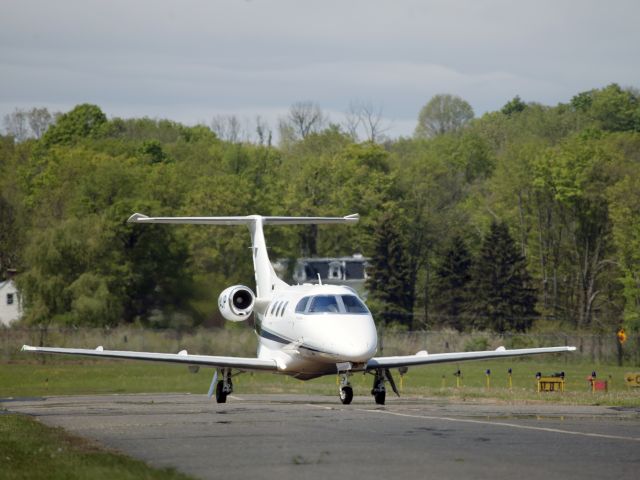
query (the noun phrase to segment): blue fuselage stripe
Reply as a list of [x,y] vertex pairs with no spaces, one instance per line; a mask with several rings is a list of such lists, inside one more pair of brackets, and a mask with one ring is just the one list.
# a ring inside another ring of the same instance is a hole
[[[296,342],[288,340],[274,333],[262,328],[259,333],[260,336],[265,339],[277,342],[286,345],[288,345]],[[303,344],[301,344],[300,347],[314,352],[322,353],[327,355],[331,355],[331,354]]]
[[285,339],[263,328],[259,333],[259,335],[263,338],[284,344],[289,344],[294,342]]

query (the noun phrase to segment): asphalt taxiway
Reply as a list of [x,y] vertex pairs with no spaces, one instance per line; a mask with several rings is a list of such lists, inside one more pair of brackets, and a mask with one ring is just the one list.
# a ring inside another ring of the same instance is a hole
[[356,397],[350,406],[342,406],[336,397],[289,395],[232,395],[226,404],[217,404],[203,395],[171,394],[56,397],[0,400],[0,408],[33,416],[47,425],[57,426],[160,467],[171,466],[200,479],[248,479],[405,478],[424,478],[567,479],[636,479],[640,473],[640,408],[618,408],[537,404],[513,405],[507,404],[451,403],[446,400],[423,398],[389,398],[386,406],[376,406],[369,397]]

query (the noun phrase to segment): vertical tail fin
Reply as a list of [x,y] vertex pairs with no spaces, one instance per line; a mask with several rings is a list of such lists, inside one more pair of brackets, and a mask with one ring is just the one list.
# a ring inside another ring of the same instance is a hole
[[289,286],[277,276],[269,259],[263,229],[264,221],[264,217],[256,216],[252,216],[254,220],[248,225],[251,233],[253,258],[257,298],[262,299],[270,299],[274,291]]

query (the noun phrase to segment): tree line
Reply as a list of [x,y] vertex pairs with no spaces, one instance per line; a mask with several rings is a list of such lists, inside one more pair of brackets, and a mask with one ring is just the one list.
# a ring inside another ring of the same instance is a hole
[[580,93],[554,107],[513,98],[497,111],[476,118],[468,102],[453,95],[436,95],[421,110],[413,137],[388,139],[380,110],[369,104],[353,104],[343,124],[332,123],[313,102],[297,102],[279,123],[277,146],[271,128],[259,117],[250,136],[234,116],[213,118],[211,125],[186,126],[169,120],[108,118],[97,105],[82,104],[61,115],[43,109],[17,110],[5,118],[5,135],[0,136],[0,276],[13,268],[26,305],[26,323],[107,326],[122,323],[179,327],[222,322],[215,309],[217,293],[230,284],[250,283],[253,276],[247,232],[240,228],[125,224],[131,212],[159,215],[342,215],[359,212],[363,220],[355,227],[299,226],[266,230],[272,258],[360,253],[370,258],[369,299],[377,321],[413,329],[447,327],[459,330],[488,329],[501,332],[552,329],[612,331],[622,325],[637,332],[640,328],[640,94],[636,89],[612,85]]

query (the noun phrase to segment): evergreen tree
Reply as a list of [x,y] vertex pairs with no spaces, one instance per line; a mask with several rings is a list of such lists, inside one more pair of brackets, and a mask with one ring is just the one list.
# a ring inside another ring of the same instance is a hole
[[475,326],[484,329],[489,329],[502,333],[506,331],[526,331],[531,325],[535,313],[535,304],[536,298],[534,289],[530,287],[531,280],[526,268],[526,260],[518,251],[516,244],[510,235],[506,223],[492,222],[488,236],[484,238],[479,255],[472,269],[472,277],[473,311],[475,315]]
[[459,331],[463,331],[465,327],[464,316],[467,312],[469,303],[469,289],[471,277],[471,256],[462,237],[455,236],[452,241],[450,248],[446,251],[441,263],[436,269],[434,282],[435,286],[434,304],[440,317],[440,325],[451,327]]
[[373,252],[367,285],[367,289],[372,300],[371,304],[375,314],[379,314],[386,323],[396,322],[411,327],[413,318],[413,309],[415,298],[415,262],[409,250],[406,246],[398,218],[392,211],[384,215],[374,232],[373,239]]

